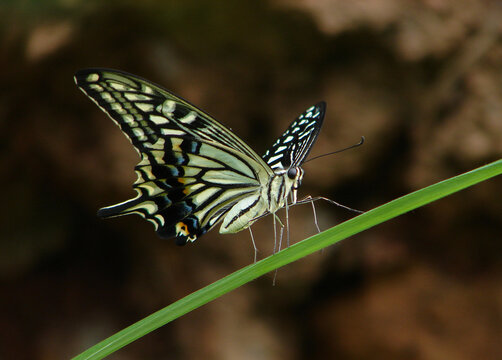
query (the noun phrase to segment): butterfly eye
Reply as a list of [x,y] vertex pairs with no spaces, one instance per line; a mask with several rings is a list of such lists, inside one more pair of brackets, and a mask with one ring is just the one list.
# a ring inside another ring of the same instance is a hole
[[297,168],[290,168],[287,173],[287,176],[291,179],[293,180],[296,176],[297,174]]

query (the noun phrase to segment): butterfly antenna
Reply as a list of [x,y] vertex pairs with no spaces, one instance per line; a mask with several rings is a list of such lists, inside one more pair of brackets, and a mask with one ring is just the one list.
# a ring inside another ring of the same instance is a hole
[[305,161],[304,164],[315,159],[317,159],[326,156],[342,152],[356,147],[361,146],[364,142],[366,137],[362,136],[360,141],[358,143],[342,149],[328,153],[316,156]]

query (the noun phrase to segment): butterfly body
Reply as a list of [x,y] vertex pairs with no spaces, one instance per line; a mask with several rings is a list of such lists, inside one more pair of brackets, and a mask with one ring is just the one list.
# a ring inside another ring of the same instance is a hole
[[133,186],[137,193],[136,197],[121,203],[100,209],[98,215],[105,218],[136,213],[153,223],[159,236],[166,238],[176,237],[176,243],[182,245],[189,241],[194,241],[220,222],[220,233],[234,233],[247,228],[260,217],[268,213],[274,213],[286,205],[289,197],[295,204],[297,191],[303,176],[303,171],[300,167],[319,132],[325,109],[325,103],[320,103],[310,108],[295,120],[262,158],[232,132],[208,115],[187,102],[155,84],[133,75],[110,69],[85,69],[76,73],[75,78],[76,85],[117,123],[142,157],[135,170],[138,177]]
[[267,183],[260,187],[260,191],[253,195],[244,198],[238,202],[229,210],[224,219],[220,228],[220,233],[235,233],[247,228],[258,218],[267,213],[274,213],[278,210],[284,207],[287,196],[293,192],[296,194],[296,190],[292,189],[301,182],[300,173],[293,178],[290,178],[285,170],[273,175]]

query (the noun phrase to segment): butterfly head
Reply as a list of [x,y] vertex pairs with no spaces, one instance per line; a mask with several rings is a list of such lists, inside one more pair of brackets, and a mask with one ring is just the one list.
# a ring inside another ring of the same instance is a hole
[[[296,174],[295,181],[292,188],[291,192],[292,202],[296,204],[297,198],[297,191],[301,184],[304,175],[304,171],[302,168],[298,167],[294,169],[296,169]],[[291,169],[289,170],[288,171],[288,178],[290,175]]]
[[288,179],[291,184],[290,192],[292,200],[292,203],[296,203],[297,199],[297,191],[301,184],[304,174],[304,170],[300,167],[290,167],[289,169],[285,171],[286,178]]

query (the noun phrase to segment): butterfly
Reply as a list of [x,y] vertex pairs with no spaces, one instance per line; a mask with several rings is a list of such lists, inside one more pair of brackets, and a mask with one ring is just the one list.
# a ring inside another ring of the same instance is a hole
[[74,78],[77,86],[106,113],[120,128],[138,152],[141,159],[135,168],[137,179],[133,185],[137,193],[135,198],[98,210],[98,216],[106,218],[136,213],[154,224],[157,234],[162,238],[174,238],[178,246],[193,242],[221,222],[220,233],[235,233],[247,228],[259,218],[268,214],[275,214],[279,209],[298,203],[297,192],[305,172],[301,167],[320,132],[326,108],[325,102],[320,102],[309,108],[296,118],[265,154],[261,157],[231,131],[209,115],[178,96],[149,81],[134,75],[115,70],[94,68],[77,71]]

